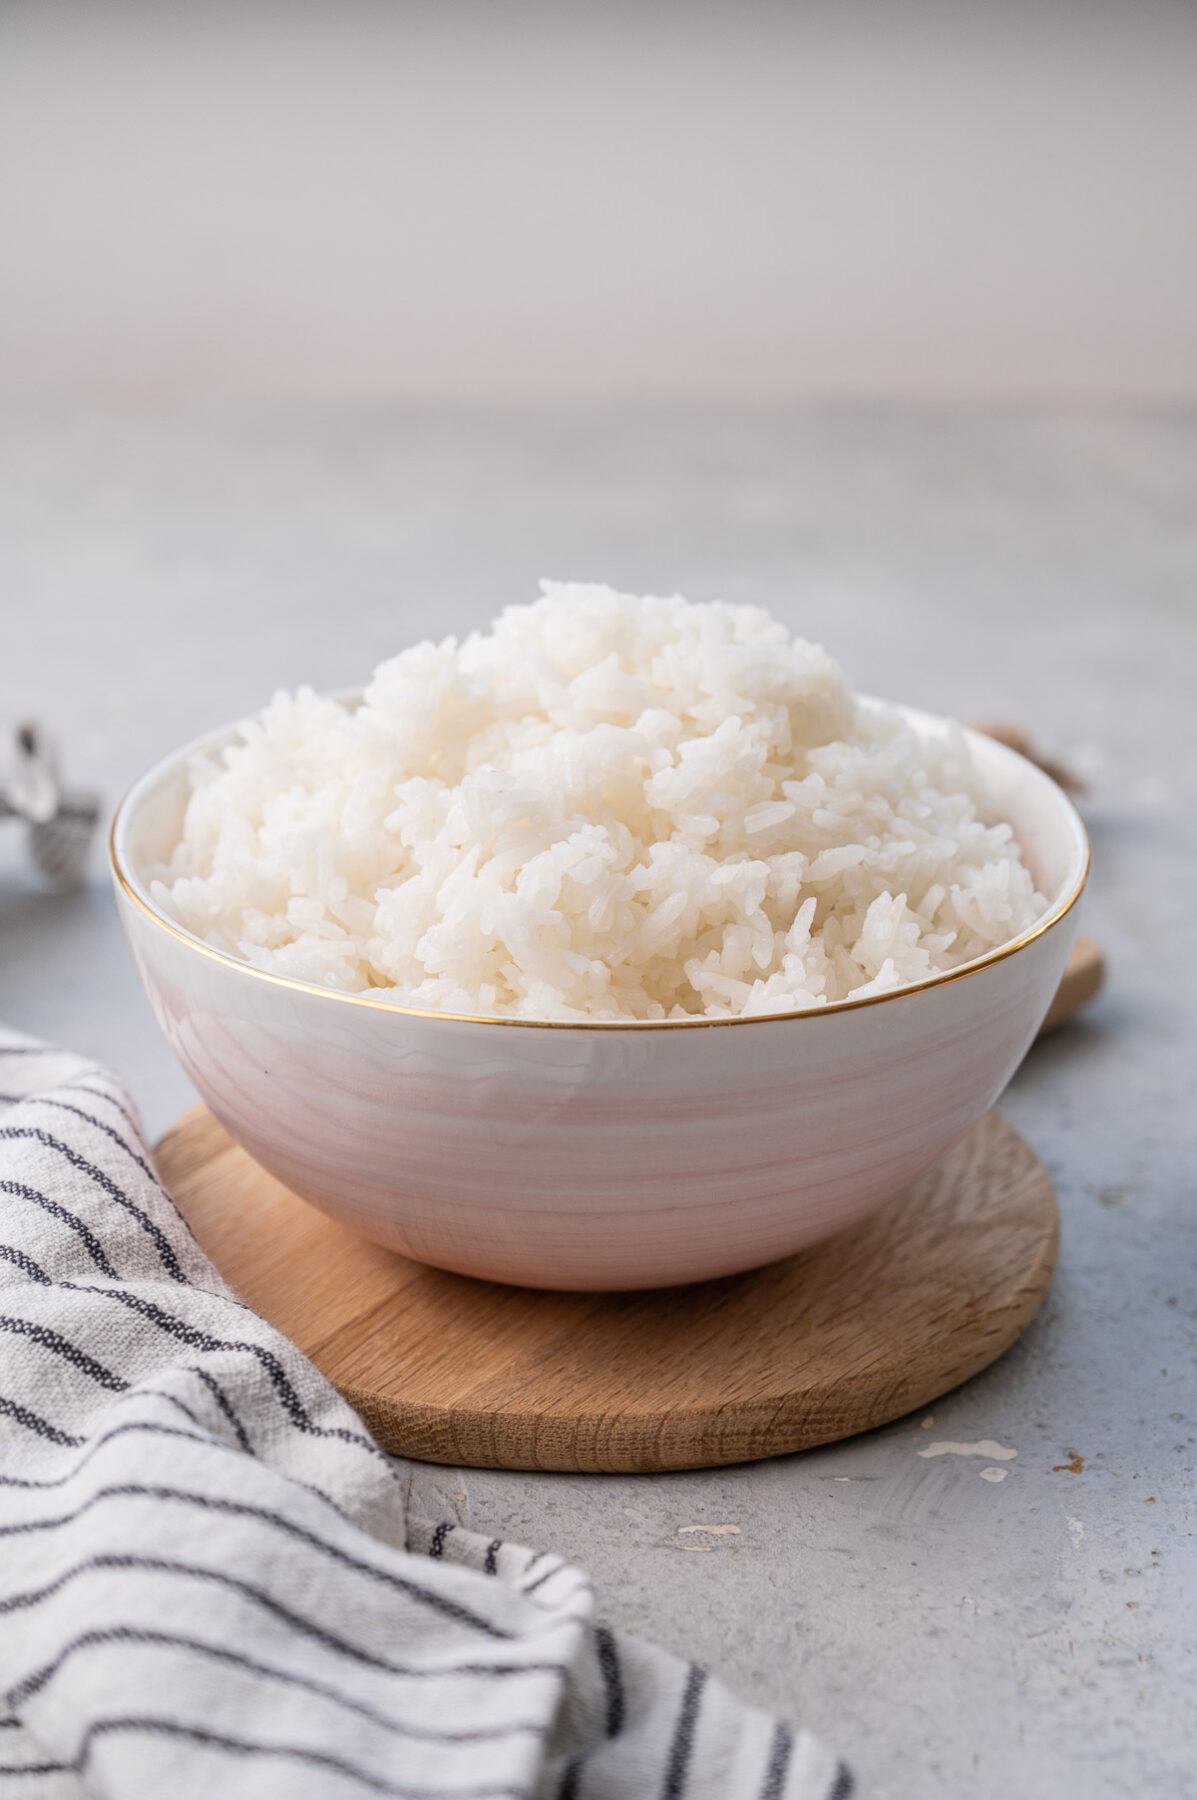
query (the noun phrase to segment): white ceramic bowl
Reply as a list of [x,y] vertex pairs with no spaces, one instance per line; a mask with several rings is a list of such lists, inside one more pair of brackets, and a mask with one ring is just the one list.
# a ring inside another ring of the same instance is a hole
[[[1010,820],[1050,910],[1032,931],[970,964],[894,994],[754,1020],[568,1025],[472,1018],[410,1009],[266,974],[213,949],[162,916],[150,900],[143,871],[168,855],[179,834],[191,746],[152,769],[127,795],[113,824],[112,857],[119,908],[139,974],[169,1044],[211,1109],[251,1156],[300,1196],[377,1240],[437,1266],[499,1281],[561,1289],[634,1289],[720,1277],[782,1257],[855,1223],[908,1188],[998,1096],[1028,1049],[1055,993],[1071,946],[1089,859],[1085,831],[1070,801],[1042,772],[1013,752],[975,733],[971,741],[996,814]],[[908,711],[920,733],[941,733],[943,721]],[[234,736],[229,729],[203,741],[209,749]]]

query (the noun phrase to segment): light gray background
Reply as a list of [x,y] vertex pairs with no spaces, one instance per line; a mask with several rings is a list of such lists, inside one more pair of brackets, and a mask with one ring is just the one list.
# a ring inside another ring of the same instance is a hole
[[[347,685],[415,637],[483,624],[501,604],[529,597],[540,573],[768,603],[793,627],[827,642],[862,688],[969,717],[1014,717],[1090,772],[1095,871],[1086,926],[1110,952],[1112,984],[1088,1018],[1033,1054],[1003,1104],[1053,1172],[1065,1221],[1061,1267],[1043,1315],[1001,1365],[935,1406],[932,1429],[915,1417],[840,1447],[757,1466],[664,1478],[572,1478],[416,1468],[424,1502],[480,1528],[565,1552],[590,1567],[616,1620],[715,1666],[744,1694],[807,1722],[846,1753],[877,1800],[1070,1800],[1193,1793],[1196,1602],[1191,1526],[1195,1339],[1193,866],[1197,821],[1193,694],[1197,665],[1197,423],[1173,418],[884,412],[442,415],[378,411],[115,419],[11,410],[0,423],[0,717],[32,710],[59,725],[72,769],[99,782],[110,800],[149,762],[192,735],[257,706],[279,684]],[[80,895],[48,896],[23,869],[19,832],[0,826],[0,1016],[117,1065],[158,1133],[191,1099],[135,987],[100,864]],[[937,1438],[998,1441],[1019,1451],[1000,1485],[978,1478],[987,1459],[919,1459]],[[679,1530],[695,1523],[737,1524],[740,1534],[705,1539]]]
[[0,394],[55,394],[71,400],[175,397],[528,399],[819,396],[1197,398],[1197,10],[1189,0],[900,0],[353,0],[183,0],[6,0],[0,11]]

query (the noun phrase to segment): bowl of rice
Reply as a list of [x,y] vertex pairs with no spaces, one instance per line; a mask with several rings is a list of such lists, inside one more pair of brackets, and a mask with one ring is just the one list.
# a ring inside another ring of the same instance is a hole
[[857,696],[834,660],[757,608],[625,595],[586,584],[544,584],[539,601],[507,609],[487,633],[414,646],[379,667],[360,695],[278,694],[260,714],[173,754],[134,785],[113,822],[112,857],[118,903],[137,969],[168,1042],[213,1112],[254,1159],[304,1199],[408,1256],[463,1274],[549,1289],[635,1289],[721,1277],[780,1258],[854,1224],[905,1190],[994,1102],[1030,1045],[1057,988],[1072,942],[1089,860],[1085,830],[1064,792],[1022,756],[949,720]]

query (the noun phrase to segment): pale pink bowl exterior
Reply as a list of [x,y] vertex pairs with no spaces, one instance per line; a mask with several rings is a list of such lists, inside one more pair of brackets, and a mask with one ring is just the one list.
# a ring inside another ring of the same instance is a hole
[[212,1110],[251,1156],[300,1196],[380,1242],[442,1268],[524,1286],[588,1290],[656,1287],[727,1275],[782,1257],[852,1225],[906,1189],[998,1097],[1031,1043],[1053,997],[1071,947],[1089,857],[1083,828],[1069,801],[1044,775],[1013,753],[978,737],[974,742],[1000,811],[1010,818],[1052,910],[1032,938],[965,971],[883,999],[770,1020],[673,1026],[539,1026],[414,1013],[265,976],[200,944],[155,913],[138,873],[174,839],[187,752],[152,770],[124,801],[112,833],[118,903],[137,969],[169,1044]]

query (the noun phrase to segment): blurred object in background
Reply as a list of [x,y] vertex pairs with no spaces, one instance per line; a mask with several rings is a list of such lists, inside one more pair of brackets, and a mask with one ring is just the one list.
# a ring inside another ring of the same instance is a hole
[[8,2],[0,12],[0,396],[138,403],[216,398],[261,401],[899,398],[1162,402],[1197,399],[1197,8],[1178,0],[983,0],[766,4],[762,0],[455,4],[315,0],[306,6]]
[[88,859],[100,813],[99,797],[95,793],[63,786],[59,778],[59,758],[56,740],[44,727],[27,720],[16,726],[0,744],[0,820],[17,819],[26,826],[30,855],[37,870],[56,886],[78,886],[85,877]]
[[1083,795],[1087,790],[1087,783],[1082,774],[1067,763],[1044,754],[1025,728],[1010,721],[974,721],[973,728],[1014,750],[1037,765],[1068,793],[1075,797]]

